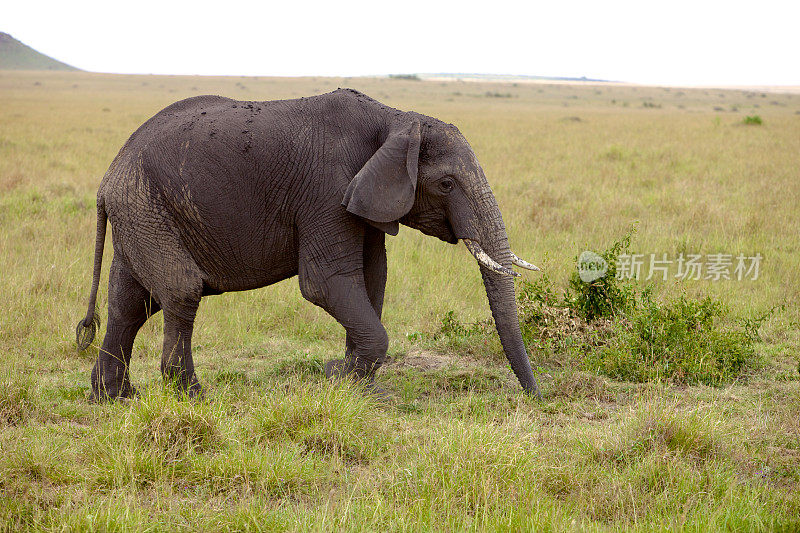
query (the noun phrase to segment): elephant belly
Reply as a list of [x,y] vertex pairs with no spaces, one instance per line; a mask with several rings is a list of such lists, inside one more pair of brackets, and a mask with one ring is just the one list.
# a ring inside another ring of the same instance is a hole
[[221,234],[213,231],[199,231],[196,227],[183,232],[183,239],[190,254],[203,274],[205,286],[210,290],[221,292],[248,290],[266,286],[296,275],[298,271],[298,257],[294,233],[289,227],[271,235],[265,235],[261,232],[248,231],[245,227],[242,232]]
[[146,287],[157,294],[170,290],[172,285],[184,277],[199,276],[203,281],[203,292],[207,294],[254,289],[272,284],[297,274],[298,268],[297,240],[293,226],[250,209],[246,202],[227,211],[221,210],[231,200],[223,198],[214,205],[178,204],[165,200],[164,196],[155,192],[147,179],[141,179],[129,172],[120,172],[108,176],[101,188],[113,233],[115,252],[120,253],[137,277]]
[[298,267],[297,237],[291,210],[287,209],[286,192],[256,185],[253,179],[239,173],[218,169],[213,172],[187,171],[181,176],[172,180],[174,187],[167,189],[160,187],[162,196],[188,251],[203,274],[205,285],[219,292],[246,290],[265,286],[295,275]]

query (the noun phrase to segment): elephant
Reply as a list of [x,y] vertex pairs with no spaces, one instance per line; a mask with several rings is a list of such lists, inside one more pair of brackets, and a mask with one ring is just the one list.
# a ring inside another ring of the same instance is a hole
[[429,116],[394,109],[352,89],[340,89],[323,95],[276,101],[239,101],[219,96],[198,96],[172,103],[144,123],[127,140],[104,175],[97,194],[97,222],[92,283],[87,312],[75,331],[80,350],[91,344],[98,326],[96,305],[107,223],[111,223],[113,251],[108,287],[107,331],[91,374],[92,400],[100,401],[137,396],[128,376],[132,346],[137,332],[150,316],[162,310],[164,323],[161,375],[189,397],[201,394],[191,350],[193,324],[202,296],[263,287],[297,275],[302,296],[334,317],[346,332],[344,357],[326,363],[325,374],[332,379],[351,378],[380,395],[382,389],[375,383],[374,374],[385,360],[389,341],[381,320],[387,274],[385,235],[397,235],[400,223],[452,244],[463,241],[478,263],[503,350],[524,391],[540,396],[518,323],[512,265],[539,270],[511,252],[500,209],[473,150],[458,128]]

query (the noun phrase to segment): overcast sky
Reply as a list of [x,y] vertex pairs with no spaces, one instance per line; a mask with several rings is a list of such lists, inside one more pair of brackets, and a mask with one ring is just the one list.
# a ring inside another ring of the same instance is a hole
[[133,0],[74,1],[6,0],[0,8],[0,29],[47,55],[88,71],[129,73],[284,76],[310,75],[347,76],[398,73],[479,73],[582,77],[655,84],[725,85],[800,84],[800,1],[615,0],[523,2],[482,1],[438,2],[434,0],[361,1],[335,0],[324,2],[285,0],[280,2]]

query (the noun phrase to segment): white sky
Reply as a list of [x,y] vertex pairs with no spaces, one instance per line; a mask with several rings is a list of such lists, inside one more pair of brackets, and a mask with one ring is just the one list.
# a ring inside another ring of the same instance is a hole
[[333,0],[325,2],[283,0],[279,2],[134,0],[72,1],[4,0],[0,6],[0,29],[51,57],[90,71],[129,73],[288,76],[305,75],[346,76],[403,73],[453,72],[585,77],[642,83],[705,85],[800,85],[800,1],[611,0],[526,2],[406,0],[389,1]]

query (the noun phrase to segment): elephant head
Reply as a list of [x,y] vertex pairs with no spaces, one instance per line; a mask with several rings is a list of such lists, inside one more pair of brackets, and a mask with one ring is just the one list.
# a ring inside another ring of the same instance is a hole
[[538,268],[520,259],[511,251],[500,210],[484,173],[470,145],[456,127],[424,115],[396,112],[388,116],[382,144],[349,184],[342,203],[352,213],[361,217],[374,226],[390,234],[397,234],[398,222],[452,244],[462,240],[478,262],[492,313],[505,354],[524,391],[540,396],[519,327],[514,290],[512,264],[533,270]]

